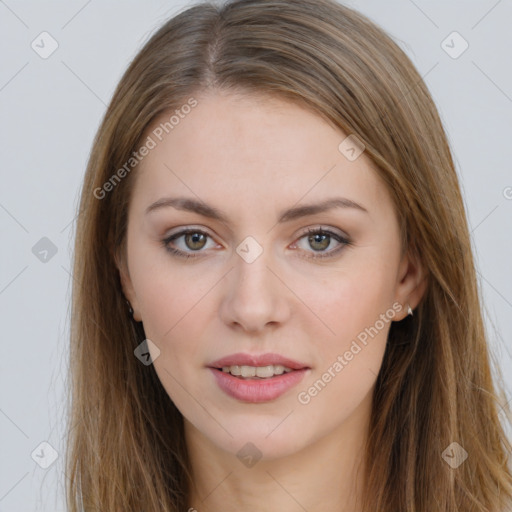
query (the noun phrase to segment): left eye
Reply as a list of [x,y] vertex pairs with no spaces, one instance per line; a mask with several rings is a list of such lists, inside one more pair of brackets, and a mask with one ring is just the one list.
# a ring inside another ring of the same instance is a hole
[[[334,232],[320,228],[320,229],[309,229],[306,234],[302,236],[299,240],[306,239],[310,247],[312,247],[315,253],[310,257],[315,258],[320,258],[331,257],[337,254],[346,246],[350,244],[350,241],[346,238]],[[338,242],[338,247],[329,251],[325,251],[330,245],[333,239]]]
[[[205,246],[210,235],[198,229],[191,229],[187,230],[183,230],[161,241],[164,247],[170,253],[179,257],[190,258],[201,256],[201,251]],[[345,246],[351,244],[348,239],[334,232],[320,228],[321,229],[310,229],[297,240],[307,239],[307,242],[313,250],[312,258],[330,257],[338,253]],[[182,238],[185,243],[185,247],[179,249],[173,246],[172,242]],[[336,240],[339,244],[337,248],[329,251],[324,251],[331,245],[332,239]],[[303,249],[307,252],[312,252],[305,249]],[[192,251],[188,253],[187,249]]]

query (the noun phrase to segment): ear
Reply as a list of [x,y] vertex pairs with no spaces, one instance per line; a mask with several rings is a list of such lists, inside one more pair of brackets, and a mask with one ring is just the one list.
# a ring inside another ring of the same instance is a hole
[[408,251],[403,254],[398,270],[395,297],[395,301],[399,302],[403,307],[398,315],[395,320],[400,321],[408,315],[408,305],[413,311],[421,300],[427,288],[427,278],[419,257],[416,252]]
[[[129,302],[133,311],[133,317],[135,321],[139,322],[143,321],[141,317],[138,303],[131,279],[130,277],[126,260],[126,257],[116,252],[114,256],[115,262],[117,267],[119,271],[121,284],[123,292],[125,297]],[[128,306],[126,303],[126,309]]]

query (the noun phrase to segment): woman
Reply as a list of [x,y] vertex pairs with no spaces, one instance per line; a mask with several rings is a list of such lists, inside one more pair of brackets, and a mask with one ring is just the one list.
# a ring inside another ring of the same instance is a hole
[[428,90],[408,58],[383,31],[357,12],[329,0],[236,0],[219,7],[207,3],[194,6],[168,21],[146,44],[123,75],[97,135],[83,184],[75,250],[71,368],[71,420],[68,445],[68,510],[134,511],[327,510],[351,512],[500,512],[511,510],[512,482],[508,457],[510,445],[499,422],[499,393],[492,378],[465,212],[447,138]]

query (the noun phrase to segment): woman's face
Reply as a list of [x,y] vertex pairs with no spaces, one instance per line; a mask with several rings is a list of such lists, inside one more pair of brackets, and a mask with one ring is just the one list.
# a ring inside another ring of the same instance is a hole
[[314,113],[281,100],[215,92],[196,97],[197,106],[180,111],[179,121],[162,128],[173,112],[159,118],[144,135],[150,149],[141,162],[130,205],[127,238],[127,272],[122,272],[123,288],[153,348],[154,367],[165,390],[186,419],[186,428],[218,447],[232,453],[258,449],[261,456],[271,459],[295,453],[324,437],[361,428],[371,408],[371,392],[380,369],[390,324],[407,316],[407,304],[416,305],[419,270],[405,254],[402,258],[398,224],[389,194],[361,148]]

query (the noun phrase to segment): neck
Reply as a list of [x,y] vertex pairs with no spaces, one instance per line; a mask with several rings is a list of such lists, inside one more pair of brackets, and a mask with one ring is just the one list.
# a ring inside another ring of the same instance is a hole
[[264,457],[251,467],[246,467],[236,456],[221,449],[185,420],[185,432],[194,481],[190,486],[189,506],[199,512],[238,512],[242,510],[267,512],[270,508],[282,512],[318,512],[328,510],[336,510],[342,512],[359,512],[364,472],[364,454],[369,414],[369,402],[335,430],[298,451],[285,457],[270,459]]

